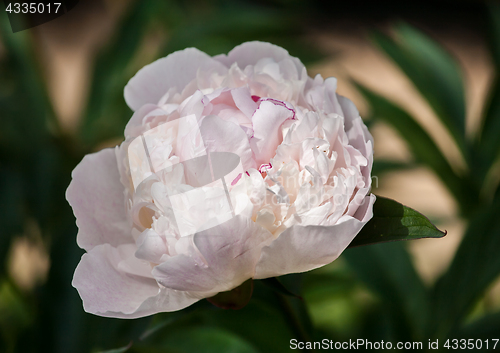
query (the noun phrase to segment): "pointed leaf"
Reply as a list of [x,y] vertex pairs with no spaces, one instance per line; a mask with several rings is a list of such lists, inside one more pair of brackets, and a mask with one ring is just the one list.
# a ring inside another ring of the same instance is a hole
[[460,71],[455,60],[438,44],[418,30],[405,23],[401,23],[396,28],[397,42],[386,36],[381,34],[374,35],[374,40],[385,53],[398,65],[414,84],[419,91],[425,98],[454,138],[463,154],[468,158],[468,153],[465,141],[465,103],[463,83]]
[[374,117],[390,124],[401,136],[406,142],[410,148],[417,162],[423,163],[433,170],[442,181],[444,185],[457,200],[459,204],[472,206],[476,204],[478,193],[474,191],[473,186],[465,184],[465,180],[454,172],[449,163],[435,143],[424,129],[407,113],[384,98],[374,93],[359,85],[357,87],[370,104]]
[[492,2],[488,2],[489,28],[489,35],[490,45],[495,66],[497,69],[500,68],[500,4],[497,2],[490,1]]
[[427,294],[426,289],[415,269],[403,243],[380,244],[350,249],[344,252],[342,256],[365,284],[381,299],[385,310],[391,318],[391,328],[395,335],[392,339],[405,340],[417,340],[422,339],[429,312]]
[[430,328],[437,337],[445,337],[453,329],[459,326],[474,304],[487,288],[500,274],[500,227],[498,220],[498,212],[500,208],[500,197],[497,201],[485,209],[478,211],[476,217],[472,219],[462,241],[448,270],[435,284],[433,299],[433,311],[434,317],[433,324]]
[[100,353],[122,353],[126,352],[131,348],[132,344],[132,342],[130,342],[127,346],[119,348],[103,351],[97,352]]
[[409,240],[423,238],[441,238],[447,234],[439,230],[424,216],[418,212],[395,201],[384,197],[378,196],[373,209],[374,214],[372,219],[366,224],[354,239],[349,246],[350,247],[400,240]]
[[[478,137],[475,147],[475,157],[471,162],[475,177],[480,185],[484,182],[484,179],[496,160],[500,155],[500,140],[498,137],[500,134],[500,73],[498,73],[489,95],[485,108],[485,112],[483,124],[481,129],[481,133]],[[500,66],[497,70],[500,72]]]
[[459,329],[453,337],[471,339],[469,338],[478,339],[497,339],[500,335],[500,312],[496,312],[491,314],[487,314],[476,320],[470,323]]
[[99,55],[93,72],[92,83],[85,113],[82,123],[82,128],[81,132],[83,140],[90,145],[100,142],[106,139],[120,137],[122,136],[125,125],[132,115],[132,111],[127,106],[123,97],[123,89],[138,67],[133,68],[129,67],[147,32],[151,19],[155,13],[154,1],[149,0],[135,1],[120,25],[116,35]]
[[500,154],[500,140],[498,137],[500,134],[500,4],[492,2],[489,5],[490,24],[489,29],[489,44],[496,70],[495,79],[489,93],[489,96],[485,105],[485,113],[483,122],[476,146],[476,156],[472,161],[474,164],[475,175],[477,172],[479,182],[482,182],[485,176],[493,164]]

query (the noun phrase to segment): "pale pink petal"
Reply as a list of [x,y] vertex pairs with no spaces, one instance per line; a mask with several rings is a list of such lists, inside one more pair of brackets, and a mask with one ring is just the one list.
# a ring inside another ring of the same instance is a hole
[[154,104],[146,104],[136,111],[134,113],[132,117],[127,124],[125,128],[125,137],[136,137],[140,135],[143,131],[143,121],[146,116],[150,113],[159,108]]
[[[261,257],[256,267],[255,279],[259,279],[283,275],[291,273],[298,273],[308,271],[323,266],[335,260],[349,244],[372,216],[372,206],[375,201],[375,196],[367,197],[364,207],[360,207],[355,217],[343,216],[335,226],[293,226],[282,233],[270,245],[263,248]],[[362,216],[360,221],[356,216]]]
[[205,71],[213,70],[220,73],[224,73],[228,69],[206,54],[194,48],[189,48],[184,50],[175,52],[144,67],[130,80],[125,88],[125,99],[130,108],[135,111],[147,103],[158,104],[160,100],[170,88],[176,88],[178,92],[182,92],[185,87],[192,81],[196,79],[198,70]]
[[163,255],[168,253],[167,245],[165,240],[161,238],[159,234],[155,230],[151,229],[146,229],[137,240],[137,250],[134,255],[139,259],[145,260],[154,263],[160,263]]
[[250,92],[248,87],[242,87],[231,90],[231,94],[233,98],[234,102],[238,109],[240,109],[250,120],[253,114],[258,107],[257,103],[251,98]]
[[[135,318],[150,315],[158,312],[179,310],[199,300],[189,293],[174,291],[166,289],[161,290],[153,278],[130,273],[125,270],[130,266],[137,271],[141,268],[143,273],[152,272],[149,263],[137,259],[133,256],[135,245],[122,245],[117,248],[105,244],[93,248],[89,253],[84,254],[75,272],[72,284],[78,291],[83,301],[85,311],[107,317]],[[124,261],[128,262],[127,266],[120,266]]]
[[213,152],[231,152],[236,154],[240,157],[242,165],[245,170],[256,167],[253,158],[253,154],[246,134],[241,128],[241,127],[229,121],[225,121],[214,115],[210,115],[203,119],[200,129],[203,140],[208,151]]
[[98,245],[108,243],[115,247],[121,244],[133,242],[127,218],[127,213],[125,207],[124,188],[120,181],[120,176],[114,149],[108,148],[96,153],[86,155],[72,172],[72,180],[66,192],[66,197],[76,217],[76,223],[79,229],[77,237],[77,242],[79,246],[87,251]]
[[277,104],[272,101],[263,101],[255,112],[252,119],[254,135],[250,142],[255,155],[255,159],[258,165],[267,163],[275,156],[277,147],[281,143],[283,138],[280,127],[288,119],[292,119],[295,113],[283,104]]
[[231,50],[228,55],[223,54],[213,57],[228,67],[231,67],[232,63],[237,63],[242,70],[248,65],[255,65],[263,58],[272,58],[274,61],[279,62],[286,59],[291,59],[295,66],[297,76],[300,77],[305,66],[300,61],[300,60],[294,57],[290,57],[288,51],[275,45],[264,42],[254,41],[252,42],[247,42],[240,45]]
[[342,115],[344,116],[345,124],[345,131],[349,131],[351,129],[353,121],[359,118],[359,112],[353,102],[349,99],[340,95],[336,94],[336,98],[340,106],[342,111]]
[[180,255],[170,258],[153,270],[154,277],[164,286],[171,289],[204,292],[217,292],[226,291],[236,287],[248,279],[254,276],[256,262],[259,258],[261,249],[265,242],[272,237],[271,233],[257,225],[249,217],[237,216],[219,226],[194,234],[194,242],[201,256],[191,255],[192,256]]

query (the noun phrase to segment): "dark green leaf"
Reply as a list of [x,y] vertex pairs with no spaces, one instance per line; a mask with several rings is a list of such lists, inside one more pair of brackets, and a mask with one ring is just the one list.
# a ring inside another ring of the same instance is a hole
[[477,204],[477,193],[471,185],[465,183],[465,179],[457,175],[452,168],[435,143],[424,129],[407,113],[384,98],[366,89],[359,85],[357,87],[368,101],[372,109],[372,113],[375,118],[385,121],[395,128],[408,145],[417,161],[426,165],[434,171],[451,193],[464,208],[465,213],[465,206],[472,207]]
[[132,341],[130,344],[124,347],[120,348],[114,349],[103,351],[97,352],[100,353],[123,353],[128,351],[132,345]]
[[354,239],[349,246],[350,247],[400,240],[409,240],[423,238],[441,238],[447,234],[439,230],[424,216],[418,212],[393,200],[378,196],[373,208],[373,217],[362,229]]
[[489,31],[488,35],[492,54],[494,61],[495,66],[497,70],[500,68],[500,4],[497,2],[491,1],[488,2],[489,26]]
[[82,124],[82,137],[85,142],[92,145],[105,139],[123,136],[124,127],[133,114],[127,106],[123,97],[123,90],[127,82],[139,68],[130,68],[129,66],[150,27],[149,23],[155,14],[155,2],[150,0],[134,1],[119,28],[119,31],[107,46],[105,51],[100,54],[95,65],[89,99]]
[[490,48],[494,61],[496,73],[494,81],[485,105],[484,116],[481,130],[475,147],[476,155],[473,161],[474,172],[480,184],[491,167],[500,154],[500,140],[498,137],[500,134],[500,4],[491,2],[489,7],[490,21],[490,29],[489,33],[490,44]]
[[287,289],[277,278],[273,277],[261,280],[262,283],[276,291],[278,293],[288,296],[290,296],[302,299],[301,297]]
[[[175,335],[170,335],[164,339],[161,345],[162,349],[161,352],[167,352],[190,353],[194,352],[201,353],[230,353],[234,352],[243,353],[259,353],[251,344],[229,330],[213,327],[187,327],[182,330],[178,330]],[[143,350],[139,349],[139,351],[152,352],[147,345]]]
[[455,333],[453,335],[454,338],[479,339],[487,339],[498,338],[500,335],[500,313],[496,312],[498,313],[488,314],[462,327]]
[[4,340],[6,346],[5,351],[14,351],[15,344],[23,329],[32,324],[34,318],[34,314],[32,308],[30,308],[22,294],[15,288],[13,284],[6,280],[2,280],[0,283],[0,349]]
[[243,283],[239,286],[229,291],[219,293],[211,298],[206,298],[209,302],[218,307],[224,309],[232,309],[234,310],[241,309],[247,305],[250,300],[252,296],[253,290],[253,280],[249,279]]
[[411,169],[416,167],[415,163],[402,162],[382,159],[375,159],[373,164],[372,171],[372,176],[378,176],[382,174],[394,171],[398,171]]
[[462,321],[478,298],[486,289],[500,274],[500,224],[497,219],[500,211],[500,198],[495,203],[477,213],[471,221],[462,241],[448,270],[437,282],[434,289],[433,302],[433,326],[429,329],[439,337],[445,337],[454,328],[460,325]]
[[13,33],[9,26],[6,16],[0,16],[0,35],[6,51],[0,69],[0,77],[2,84],[0,91],[0,105],[2,109],[2,119],[0,119],[0,144],[2,139],[7,139],[14,144],[21,145],[28,139],[33,144],[37,143],[51,132],[58,131],[59,126],[48,97],[47,90],[43,82],[39,61],[35,60],[37,57],[29,31]]
[[22,233],[25,215],[23,202],[25,194],[23,183],[22,175],[0,165],[0,209],[3,209],[0,213],[0,223],[1,227],[0,234],[0,274],[5,273],[6,262],[7,256],[10,249],[10,244],[13,236]]
[[423,338],[423,334],[429,312],[427,292],[420,278],[413,267],[410,257],[405,248],[403,243],[378,244],[370,246],[349,249],[343,253],[342,257],[346,259],[349,265],[366,285],[380,298],[391,317],[392,329],[399,340],[415,340]]
[[[177,337],[184,332],[188,332],[195,329],[216,329],[249,343],[260,352],[288,352],[289,340],[294,337],[276,299],[274,293],[258,281],[255,281],[255,292],[252,299],[247,306],[240,310],[225,310],[217,308],[204,300],[194,304],[200,308],[187,315],[183,315],[183,312],[179,312],[179,319],[172,323],[168,324],[141,342],[135,340],[133,350],[143,352],[184,352],[183,347],[177,345]],[[204,343],[197,340],[188,352],[198,352],[195,346]],[[151,350],[154,346],[158,350]]]
[[490,92],[486,106],[483,124],[481,131],[475,146],[475,157],[472,162],[474,172],[474,176],[480,185],[482,184],[488,172],[500,154],[500,139],[498,138],[500,135],[500,72],[497,76]]
[[437,115],[453,136],[464,156],[469,157],[465,140],[465,101],[463,84],[460,71],[456,62],[441,46],[419,31],[407,24],[401,23],[396,28],[397,42],[384,35],[378,34],[374,35],[374,40],[385,53],[399,66],[429,103]]

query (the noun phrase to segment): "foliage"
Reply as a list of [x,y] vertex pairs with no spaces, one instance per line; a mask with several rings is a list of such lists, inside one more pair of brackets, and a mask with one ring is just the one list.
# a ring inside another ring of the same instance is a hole
[[[395,26],[395,37],[376,32],[372,37],[375,44],[404,72],[424,98],[452,137],[468,167],[462,172],[455,171],[429,135],[414,117],[384,98],[362,86],[358,86],[372,108],[373,120],[389,123],[407,143],[416,162],[426,166],[434,172],[458,203],[462,217],[468,222],[468,228],[451,264],[445,273],[429,289],[416,282],[411,297],[398,289],[401,279],[395,273],[386,285],[381,285],[383,278],[378,281],[374,275],[383,272],[388,258],[400,258],[400,267],[395,261],[390,263],[391,270],[403,271],[402,267],[407,267],[407,279],[416,277],[408,255],[400,248],[397,256],[389,246],[378,246],[361,248],[359,257],[347,252],[347,260],[387,307],[399,306],[395,311],[400,314],[405,312],[405,307],[411,306],[414,312],[406,317],[394,318],[392,325],[394,329],[405,327],[401,332],[395,334],[394,341],[405,337],[439,339],[462,337],[472,338],[485,337],[494,338],[500,329],[495,320],[497,314],[492,313],[469,322],[469,317],[483,294],[500,274],[500,268],[497,255],[500,250],[500,228],[497,218],[500,207],[499,181],[491,182],[491,177],[495,172],[495,163],[500,159],[500,100],[498,84],[500,75],[500,7],[496,3],[489,6],[490,24],[490,48],[495,65],[496,75],[483,115],[481,127],[475,136],[465,132],[465,108],[464,85],[458,63],[443,47],[423,33],[405,23]],[[380,269],[375,263],[372,258],[380,259]]]

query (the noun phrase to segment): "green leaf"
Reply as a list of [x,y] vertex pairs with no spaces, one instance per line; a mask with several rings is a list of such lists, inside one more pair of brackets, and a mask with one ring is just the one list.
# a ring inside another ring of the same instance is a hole
[[424,129],[407,113],[384,98],[374,93],[359,85],[357,87],[370,104],[374,117],[390,124],[398,132],[408,145],[417,161],[424,164],[434,171],[451,193],[464,208],[463,212],[477,204],[478,191],[477,193],[472,185],[466,183],[465,179],[459,176],[454,172],[449,163],[435,143]]
[[[0,145],[5,144],[5,147],[21,149],[24,153],[48,137],[50,128],[58,128],[57,120],[54,115],[51,103],[48,97],[46,88],[43,82],[39,62],[35,61],[36,55],[34,51],[32,39],[29,35],[29,31],[24,31],[13,34],[4,15],[0,16],[0,32],[1,40],[5,48],[5,54],[2,58],[0,69],[0,80],[2,84],[0,90],[0,106],[2,113],[2,119],[0,119]],[[30,145],[24,142],[30,140]]]
[[465,103],[463,83],[460,71],[456,62],[441,46],[418,30],[405,23],[401,23],[395,28],[398,42],[382,34],[375,34],[374,39],[376,43],[403,71],[414,84],[419,91],[425,98],[454,138],[465,157],[469,158],[465,138]]
[[252,296],[253,290],[253,280],[249,279],[237,287],[229,291],[221,292],[214,296],[206,299],[211,303],[216,306],[223,309],[231,309],[236,310],[241,309],[247,305],[250,300]]
[[494,203],[485,209],[478,211],[475,217],[471,220],[463,239],[448,270],[437,282],[433,290],[433,324],[430,328],[432,333],[439,337],[445,337],[453,329],[459,326],[476,301],[486,289],[500,274],[500,224],[497,219],[500,208],[500,197]]
[[485,112],[481,129],[476,142],[475,149],[476,154],[474,159],[472,160],[474,168],[475,174],[480,182],[483,182],[485,176],[493,164],[500,154],[500,140],[498,137],[500,134],[500,5],[492,2],[489,4],[490,26],[489,36],[490,42],[490,48],[494,61],[496,73],[492,88],[489,93],[485,106]]
[[[161,344],[162,349],[161,352],[167,352],[190,353],[194,352],[201,353],[231,353],[235,352],[242,353],[259,353],[249,342],[228,330],[214,327],[187,327],[182,330],[177,330],[176,335],[169,335]],[[151,352],[148,346],[143,350],[138,351]]]
[[119,26],[118,32],[103,52],[99,54],[94,70],[89,98],[82,125],[81,136],[87,144],[93,145],[106,139],[119,137],[123,136],[124,127],[132,115],[132,111],[128,108],[123,97],[123,90],[127,82],[138,68],[130,68],[129,66],[150,27],[148,25],[155,14],[155,2],[150,0],[141,0],[133,3],[123,21]]
[[378,196],[373,208],[373,217],[362,229],[354,239],[349,246],[350,247],[400,240],[410,240],[424,238],[441,238],[447,234],[439,230],[424,216],[418,212],[393,200]]
[[269,278],[261,280],[261,282],[265,285],[269,287],[278,293],[288,296],[294,297],[302,299],[302,298],[285,287],[276,277],[271,277],[273,278]]
[[498,2],[488,1],[489,29],[488,36],[489,38],[490,46],[496,69],[500,68],[500,5]]
[[457,332],[453,333],[453,338],[480,339],[487,339],[498,338],[500,335],[500,312],[485,315],[478,319],[460,328]]
[[1,349],[4,342],[7,347],[4,351],[8,352],[13,351],[17,340],[21,337],[20,333],[27,327],[33,323],[34,319],[34,313],[19,290],[15,288],[13,284],[6,280],[2,279],[0,282],[0,346]]
[[[493,89],[489,92],[489,96],[486,104],[485,105],[485,114],[481,130],[475,145],[474,154],[475,152],[475,157],[472,161],[472,168],[474,171],[474,176],[480,185],[484,182],[485,177],[497,158],[500,156],[500,140],[498,137],[500,134],[500,74],[498,74],[493,85]],[[500,66],[498,70],[500,71]]]
[[382,174],[394,171],[398,171],[411,169],[416,167],[415,163],[402,162],[390,160],[382,159],[375,159],[373,164],[372,171],[372,176],[378,176]]
[[365,284],[381,299],[384,306],[391,318],[391,328],[395,335],[394,339],[403,340],[415,340],[422,339],[429,312],[428,303],[428,295],[426,289],[412,264],[410,257],[404,246],[404,243],[399,243],[378,244],[370,246],[350,249],[346,250],[342,256]]
[[127,346],[115,349],[108,350],[104,351],[100,351],[97,353],[123,353],[129,350],[132,345],[132,342],[127,345]]
[[3,274],[7,265],[7,256],[10,249],[11,240],[14,235],[22,233],[25,215],[24,202],[25,193],[23,179],[21,174],[13,171],[0,165],[0,208],[3,210],[0,213],[1,234],[0,239],[0,274]]

